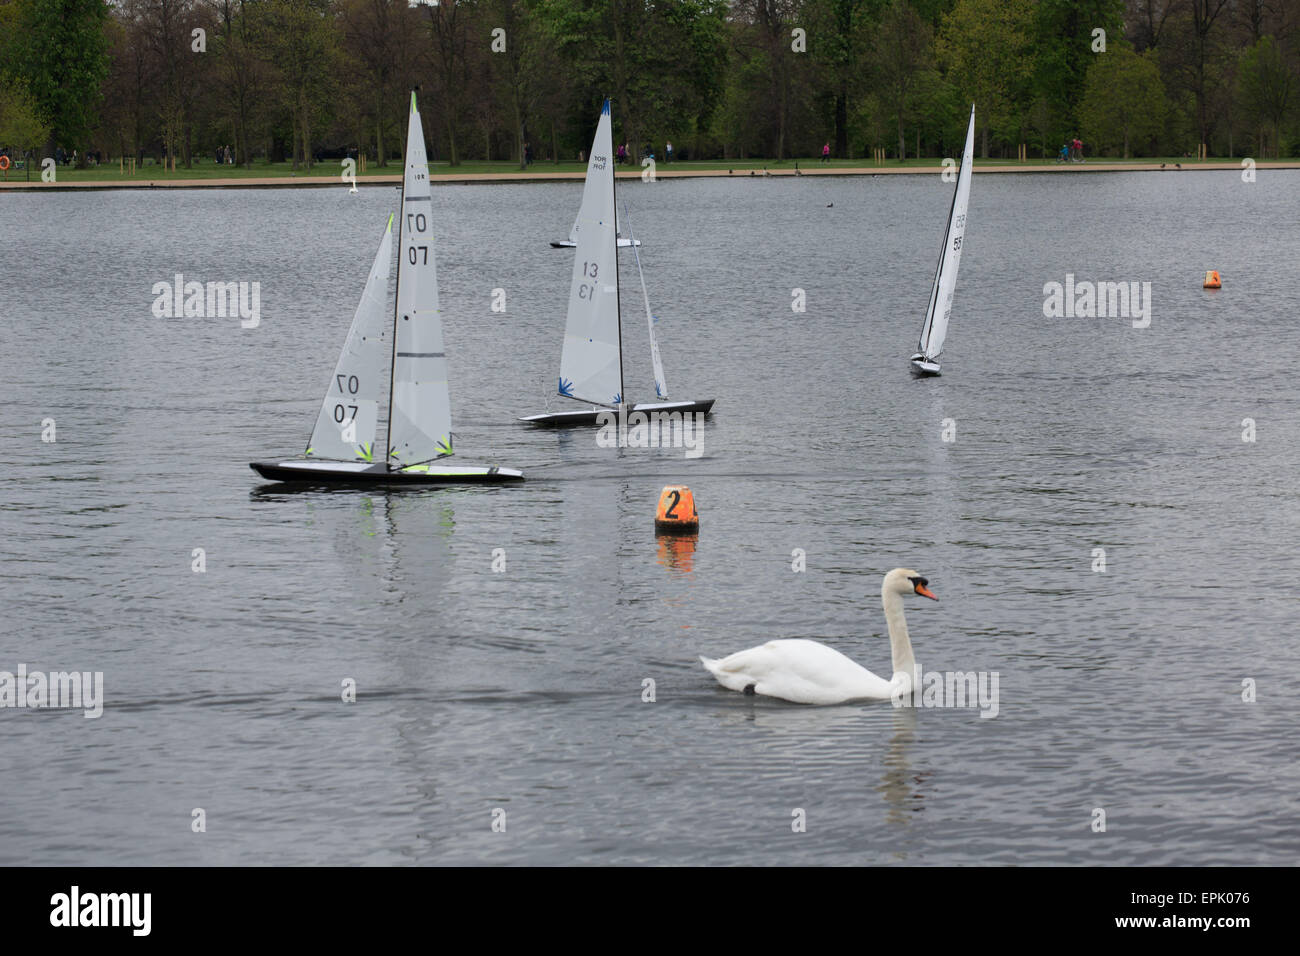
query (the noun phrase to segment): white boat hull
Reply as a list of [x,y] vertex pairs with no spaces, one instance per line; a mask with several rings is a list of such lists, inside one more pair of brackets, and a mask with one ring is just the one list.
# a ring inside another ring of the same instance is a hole
[[[519,421],[542,427],[591,426],[598,424],[598,415],[615,411],[611,408],[592,408],[574,411],[550,413],[521,417]],[[633,405],[626,411],[648,413],[676,413],[686,414],[698,412],[708,415],[717,399],[706,399],[697,401],[684,401],[660,403],[641,403]]]
[[911,371],[914,375],[921,376],[938,376],[940,373],[940,366],[938,362],[927,358],[922,354],[919,353],[912,356],[910,360]]
[[293,459],[285,461],[253,462],[250,467],[265,478],[278,481],[321,484],[374,485],[412,485],[474,483],[498,483],[523,480],[523,473],[515,469],[495,466],[446,466],[437,462],[390,471],[385,463]]
[[[577,243],[572,240],[559,240],[550,242],[551,248],[576,248]],[[618,238],[617,242],[618,248],[624,248],[641,245],[641,241],[637,239]]]

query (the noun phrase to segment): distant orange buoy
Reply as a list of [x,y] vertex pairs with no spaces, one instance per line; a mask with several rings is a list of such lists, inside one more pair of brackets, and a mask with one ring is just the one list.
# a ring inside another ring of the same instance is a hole
[[1203,288],[1212,289],[1217,289],[1221,288],[1221,281],[1218,271],[1206,271]]
[[699,524],[698,515],[692,493],[688,487],[681,485],[664,486],[659,499],[655,521],[656,533],[693,533],[698,531]]

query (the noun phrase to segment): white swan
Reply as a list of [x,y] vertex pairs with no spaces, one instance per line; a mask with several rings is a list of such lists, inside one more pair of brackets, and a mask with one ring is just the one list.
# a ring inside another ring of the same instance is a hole
[[819,642],[803,639],[777,640],[718,659],[699,658],[723,687],[749,694],[771,696],[798,703],[832,704],[861,699],[888,699],[910,679],[912,687],[916,685],[916,668],[903,610],[902,595],[913,593],[938,601],[928,589],[928,581],[914,570],[897,568],[885,575],[882,585],[882,601],[891,643],[893,676],[886,680],[870,672],[837,651]]

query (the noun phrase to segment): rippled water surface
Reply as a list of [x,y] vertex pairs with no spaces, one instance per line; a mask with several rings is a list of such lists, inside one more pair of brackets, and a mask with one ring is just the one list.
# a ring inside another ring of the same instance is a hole
[[[700,459],[677,450],[599,449],[591,431],[531,432],[514,417],[562,406],[554,393],[572,253],[548,248],[572,223],[579,183],[437,186],[434,211],[459,460],[520,467],[529,481],[516,487],[290,493],[257,479],[246,463],[302,450],[397,190],[391,188],[0,194],[0,225],[23,252],[0,258],[6,460],[0,470],[1,669],[103,671],[105,714],[0,709],[0,863],[131,864],[471,863],[868,864],[1295,864],[1300,846],[1297,673],[1298,495],[1296,248],[1300,239],[1300,173],[1263,171],[1252,186],[1230,172],[977,176],[943,377],[916,382],[906,370],[927,299],[952,187],[935,176],[634,181],[621,190],[638,234],[673,398],[718,397]],[[889,675],[879,578],[899,564],[920,569],[942,600],[906,604],[916,655],[927,669],[999,672],[1000,709],[894,709],[885,701],[813,709],[721,690],[697,662],[780,637],[814,637]],[[151,287],[175,276],[261,283],[261,321],[154,318]],[[1067,277],[1152,283],[1152,322],[1043,317],[1043,285]],[[653,394],[635,265],[624,252],[624,337],[630,397]],[[703,518],[699,541],[655,541],[652,516],[660,487],[689,483]],[[1206,268],[1224,275],[1221,292],[1200,289]],[[208,831],[191,833],[192,809],[202,807]],[[339,699],[346,678],[357,681],[357,703]],[[55,419],[57,441],[41,442],[42,420]],[[493,289],[505,289],[507,312],[491,311]]]

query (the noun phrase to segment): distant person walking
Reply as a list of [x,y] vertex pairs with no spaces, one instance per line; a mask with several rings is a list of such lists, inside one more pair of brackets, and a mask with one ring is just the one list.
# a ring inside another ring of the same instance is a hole
[[822,163],[829,163],[830,159],[830,149],[829,142],[824,144],[822,151]]
[[671,163],[673,156],[673,147],[671,142],[667,142],[665,152],[665,163]]

